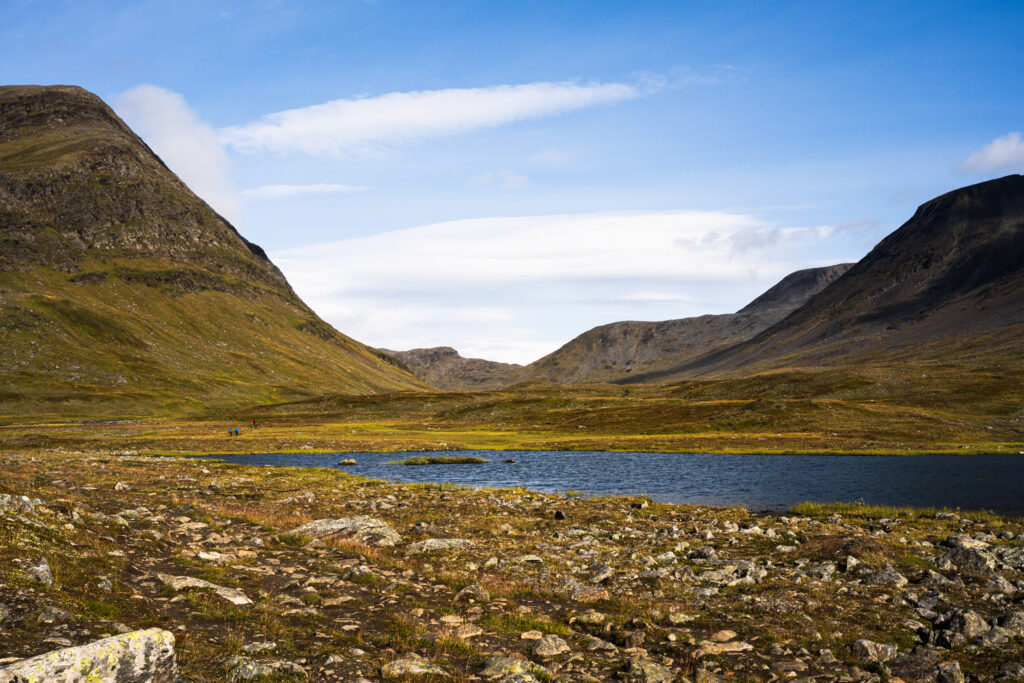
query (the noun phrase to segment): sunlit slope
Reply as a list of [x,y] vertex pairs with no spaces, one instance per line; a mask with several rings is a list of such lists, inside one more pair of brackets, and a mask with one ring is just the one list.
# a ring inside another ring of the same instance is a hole
[[139,415],[265,402],[324,393],[369,393],[415,389],[424,385],[369,348],[337,332],[312,312],[296,295],[262,250],[241,237],[233,227],[190,191],[100,99],[78,87],[15,86],[0,88],[0,336],[0,414],[77,415]]

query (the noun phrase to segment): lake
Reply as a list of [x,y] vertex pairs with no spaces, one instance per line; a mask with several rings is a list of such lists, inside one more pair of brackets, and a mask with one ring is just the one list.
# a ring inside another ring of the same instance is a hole
[[[570,489],[587,496],[610,495],[647,495],[659,502],[711,505],[742,505],[752,510],[784,510],[797,502],[862,502],[883,505],[984,509],[1024,517],[1024,455],[1000,454],[971,456],[955,455],[899,456],[713,455],[709,454],[534,451],[460,451],[447,454],[488,458],[487,464],[410,466],[388,465],[384,463],[418,455],[446,455],[442,453],[399,453],[275,454],[215,456],[227,462],[252,465],[280,465],[336,468],[353,474],[396,482],[445,482],[482,487],[523,487],[539,491],[563,493]],[[339,460],[353,457],[359,465],[338,467]]]

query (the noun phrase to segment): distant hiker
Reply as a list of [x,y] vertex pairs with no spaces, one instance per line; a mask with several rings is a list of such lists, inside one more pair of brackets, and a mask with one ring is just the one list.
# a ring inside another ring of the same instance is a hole
[[233,435],[233,429],[231,428],[229,428],[228,432],[229,436],[232,435]]
[[238,436],[239,434],[240,433],[238,428],[236,427],[234,430],[235,435]]
[[252,428],[255,429],[257,425],[255,419],[253,419],[252,422]]

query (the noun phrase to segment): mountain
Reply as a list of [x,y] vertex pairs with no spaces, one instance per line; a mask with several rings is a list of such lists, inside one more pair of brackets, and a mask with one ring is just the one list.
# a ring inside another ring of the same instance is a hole
[[376,351],[335,331],[301,301],[261,248],[251,243],[191,191],[97,96],[74,86],[11,86],[0,88],[0,329],[4,350],[0,357],[0,414],[145,414],[247,404],[327,393],[368,393],[421,388],[423,384]]
[[497,389],[516,382],[518,375],[523,366],[474,358],[464,358],[452,347],[436,347],[415,349],[407,351],[380,350],[402,362],[412,373],[422,380],[435,387],[451,391],[481,391]]
[[1024,315],[1024,176],[1013,175],[954,190],[921,205],[911,219],[883,240],[855,266],[789,316],[749,340],[641,379],[648,381],[667,380],[720,373],[734,374],[781,367],[833,366],[892,361],[950,361],[998,366],[1009,363],[1019,368],[1022,360]]
[[827,267],[802,270],[789,275],[738,312],[731,314],[709,315],[656,322],[618,322],[596,327],[580,335],[552,353],[526,366],[516,379],[520,381],[551,381],[565,384],[596,381],[617,382],[677,366],[715,349],[727,347],[750,338],[782,319],[847,271],[852,264],[840,264]]

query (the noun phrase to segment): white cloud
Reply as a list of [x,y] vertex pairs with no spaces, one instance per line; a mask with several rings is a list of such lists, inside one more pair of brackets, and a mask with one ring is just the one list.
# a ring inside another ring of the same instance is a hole
[[529,186],[529,178],[510,169],[504,169],[499,171],[493,172],[488,171],[474,176],[469,179],[469,182],[476,185],[486,185],[495,184],[503,188],[510,189],[516,189]]
[[573,165],[576,159],[576,152],[572,150],[556,148],[546,148],[539,151],[530,157],[530,162],[536,165],[552,167],[567,167]]
[[651,90],[623,83],[536,82],[527,84],[424,91],[395,92],[373,97],[336,100],[321,104],[269,114],[255,122],[219,130],[223,142],[244,153],[299,153],[332,156],[363,152],[380,147],[408,144],[471,130],[495,126],[643,96]]
[[162,160],[199,196],[231,222],[239,223],[242,213],[242,203],[239,195],[230,180],[228,158],[213,129],[190,108],[182,95],[153,85],[141,85],[114,97],[113,104],[116,111],[147,143]]
[[1020,132],[1012,132],[1004,136],[997,138],[987,145],[973,152],[961,165],[962,169],[969,172],[978,172],[982,173],[995,171],[1024,170],[1024,141]]
[[750,215],[708,211],[623,212],[484,218],[445,222],[370,236],[276,252],[271,255],[303,299],[337,328],[367,343],[394,349],[448,345],[470,355],[509,362],[531,362],[593,326],[624,319],[664,319],[736,311],[787,274],[801,268],[827,264],[812,252],[832,233],[830,227],[791,228],[770,224]]
[[322,184],[294,185],[276,184],[274,185],[265,185],[254,188],[243,190],[242,194],[247,197],[266,198],[270,199],[300,195],[346,193],[368,191],[370,187],[338,184]]

